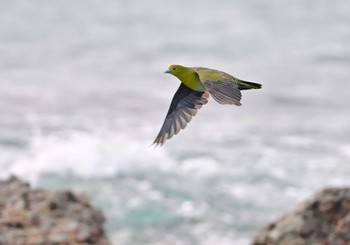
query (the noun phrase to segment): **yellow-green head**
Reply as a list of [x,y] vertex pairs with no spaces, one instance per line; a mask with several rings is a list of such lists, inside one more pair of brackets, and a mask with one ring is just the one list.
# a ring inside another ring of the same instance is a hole
[[163,73],[169,73],[179,78],[185,73],[188,71],[188,68],[180,65],[170,65],[166,71]]
[[170,65],[166,71],[165,72],[173,75],[176,77],[183,83],[188,87],[194,90],[199,91],[205,91],[205,89],[200,80],[198,76],[198,75],[193,68],[186,67],[179,65]]

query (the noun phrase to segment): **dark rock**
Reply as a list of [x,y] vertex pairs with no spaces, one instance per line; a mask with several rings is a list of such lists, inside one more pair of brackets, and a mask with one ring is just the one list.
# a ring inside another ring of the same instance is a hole
[[276,221],[265,226],[256,236],[252,244],[255,245],[350,245],[350,188],[327,188],[320,193],[313,199],[306,202],[301,205],[295,210],[283,216]]
[[109,245],[103,229],[104,217],[101,211],[92,208],[86,195],[73,193],[69,191],[54,191],[31,189],[30,185],[19,180],[15,176],[0,182],[0,245],[28,244],[33,245],[41,244],[46,245],[66,245],[70,244],[83,245],[88,244]]

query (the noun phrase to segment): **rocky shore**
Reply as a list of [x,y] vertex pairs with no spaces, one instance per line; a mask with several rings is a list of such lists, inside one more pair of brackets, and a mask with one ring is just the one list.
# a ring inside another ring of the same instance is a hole
[[350,188],[327,188],[318,194],[311,200],[307,201],[294,210],[284,215],[280,218],[264,227],[256,236],[252,245],[350,245]]
[[36,245],[40,244],[45,245],[83,245],[88,244],[109,245],[103,229],[104,217],[100,211],[93,208],[89,203],[87,196],[66,191],[53,191],[36,189],[32,189],[29,184],[23,182],[12,176],[11,178],[0,182],[0,245]]
[[[14,177],[7,180],[0,181],[0,245],[89,245],[93,244],[100,245],[110,245],[103,229],[104,217],[102,213],[91,206],[86,195],[65,191],[57,191],[34,189],[28,184]],[[350,245],[350,188],[327,188],[319,193],[312,199],[303,203],[293,211],[287,213],[275,221],[268,224],[260,230],[253,240],[252,245]]]

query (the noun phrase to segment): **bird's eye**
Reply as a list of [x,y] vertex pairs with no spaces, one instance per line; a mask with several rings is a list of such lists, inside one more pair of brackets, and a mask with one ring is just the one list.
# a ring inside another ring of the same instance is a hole
[[176,67],[173,67],[172,70],[176,70]]

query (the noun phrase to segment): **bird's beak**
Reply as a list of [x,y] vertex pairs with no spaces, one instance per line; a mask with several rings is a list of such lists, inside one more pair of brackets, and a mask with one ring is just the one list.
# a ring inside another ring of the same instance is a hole
[[165,73],[170,73],[172,72],[168,69],[163,72]]

